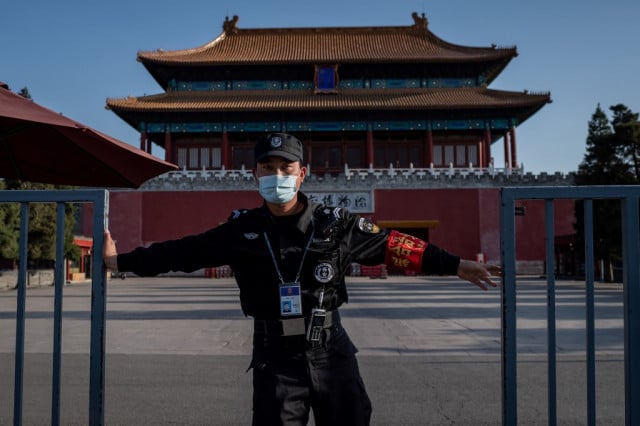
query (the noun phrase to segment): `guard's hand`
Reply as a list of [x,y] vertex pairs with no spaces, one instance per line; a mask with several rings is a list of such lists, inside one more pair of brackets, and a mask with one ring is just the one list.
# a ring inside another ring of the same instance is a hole
[[482,289],[487,290],[488,286],[495,287],[498,285],[490,277],[501,275],[502,271],[499,266],[491,264],[484,264],[467,260],[461,260],[457,272],[457,276],[476,285]]
[[103,253],[103,259],[105,266],[109,269],[113,271],[118,271],[117,258],[117,251],[115,242],[112,238],[109,231],[105,230],[104,234]]

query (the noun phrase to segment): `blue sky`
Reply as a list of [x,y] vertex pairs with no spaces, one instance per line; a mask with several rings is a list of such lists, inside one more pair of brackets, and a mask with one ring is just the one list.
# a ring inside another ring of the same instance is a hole
[[[621,103],[640,113],[640,2],[636,0],[546,0],[530,1],[498,0],[473,1],[465,0],[398,1],[380,0],[326,0],[319,2],[280,0],[183,0],[177,1],[5,0],[0,17],[0,39],[3,45],[0,60],[0,79],[16,92],[26,86],[38,103],[135,146],[139,144],[139,134],[105,108],[106,98],[159,93],[161,89],[136,59],[137,51],[161,48],[167,50],[190,48],[207,43],[219,35],[225,16],[239,15],[239,28],[333,26],[367,26],[412,25],[412,11],[426,14],[431,32],[452,43],[474,46],[517,46],[519,55],[489,87],[504,90],[542,92],[550,91],[553,101],[517,129],[518,162],[523,163],[526,171],[538,172],[575,171],[584,155],[588,121],[599,103],[608,114],[610,105]],[[499,161],[503,158],[501,143],[492,147],[493,156]]]

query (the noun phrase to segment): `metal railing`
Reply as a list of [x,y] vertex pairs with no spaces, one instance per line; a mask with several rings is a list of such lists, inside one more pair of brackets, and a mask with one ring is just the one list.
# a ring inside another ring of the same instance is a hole
[[625,418],[626,426],[640,425],[640,233],[639,208],[640,186],[575,186],[571,187],[506,187],[501,189],[501,247],[503,267],[502,308],[502,425],[517,425],[517,405],[516,286],[515,200],[545,200],[545,225],[547,276],[548,374],[548,425],[555,425],[557,421],[556,404],[556,355],[554,249],[554,199],[584,200],[584,216],[586,316],[586,345],[587,425],[596,425],[594,274],[593,199],[621,199],[621,215],[623,240],[624,334]]
[[[583,199],[585,208],[585,280],[587,296],[587,379],[588,425],[595,425],[595,365],[594,320],[593,199],[620,199],[622,208],[624,273],[624,331],[625,415],[626,425],[640,424],[640,261],[640,233],[639,210],[640,186],[615,186],[585,187],[509,187],[501,189],[501,247],[503,267],[502,304],[502,421],[504,425],[517,425],[517,384],[515,240],[515,200],[545,199],[545,224],[547,271],[554,271],[554,246],[553,199]],[[57,204],[54,317],[52,405],[51,424],[60,425],[60,387],[62,295],[64,280],[64,203],[93,202],[93,230],[91,320],[89,425],[104,425],[105,345],[106,278],[102,258],[102,246],[108,211],[108,191],[102,190],[50,191],[0,191],[0,203],[13,202],[20,203],[20,259],[27,259],[27,241],[30,203],[52,202]],[[14,400],[14,425],[22,425],[22,405],[24,358],[24,340],[27,262],[21,261],[19,266],[16,323],[16,346]],[[548,368],[548,424],[556,425],[555,275],[550,272],[547,276]]]
[[106,227],[108,208],[108,192],[104,190],[22,190],[12,191],[0,191],[0,203],[20,203],[19,260],[17,291],[15,360],[14,408],[13,415],[14,425],[18,426],[22,424],[23,408],[23,388],[26,296],[27,276],[27,252],[29,221],[29,207],[31,203],[56,203],[56,251],[54,281],[55,290],[54,301],[53,351],[51,418],[51,425],[60,425],[61,351],[62,311],[63,288],[65,282],[64,263],[65,203],[93,203],[93,229],[91,313],[89,425],[102,425],[104,421],[105,350],[106,275],[102,257],[103,234]]

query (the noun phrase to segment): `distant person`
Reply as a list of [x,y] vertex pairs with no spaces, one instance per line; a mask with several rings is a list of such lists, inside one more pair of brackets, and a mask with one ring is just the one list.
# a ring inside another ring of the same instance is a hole
[[299,190],[308,171],[303,165],[303,148],[299,140],[289,134],[275,133],[260,140],[255,147],[255,176],[264,204],[259,208],[235,210],[226,223],[200,234],[138,248],[128,253],[118,254],[108,230],[105,235],[104,262],[109,269],[146,276],[175,271],[191,272],[202,268],[231,265],[240,290],[240,301],[243,313],[254,318],[253,356],[250,366],[253,370],[253,425],[305,425],[311,408],[317,426],[369,425],[371,413],[371,404],[360,375],[355,355],[357,350],[341,325],[338,308],[348,300],[345,276],[352,262],[368,265],[385,264],[389,267],[422,273],[456,275],[486,290],[488,286],[497,286],[491,277],[501,272],[499,267],[461,259],[429,243],[398,231],[382,229],[366,219],[342,209],[313,203]]

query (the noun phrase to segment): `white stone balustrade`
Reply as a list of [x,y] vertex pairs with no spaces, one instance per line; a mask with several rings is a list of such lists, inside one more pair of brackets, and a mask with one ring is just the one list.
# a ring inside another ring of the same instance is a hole
[[451,165],[446,168],[436,168],[432,166],[428,168],[414,168],[412,164],[407,168],[395,168],[391,164],[389,168],[379,169],[374,169],[350,168],[345,163],[344,174],[347,179],[359,178],[360,179],[366,179],[371,175],[378,179],[384,177],[395,178],[400,177],[407,179],[412,176],[421,179],[428,177],[449,177],[460,176],[465,178],[470,176],[479,178],[485,175],[494,176],[500,175],[509,176],[513,174],[521,176],[525,174],[523,166],[517,169],[505,168],[493,168],[495,167],[484,168],[474,167],[472,163],[467,167],[454,167]]
[[[496,187],[518,185],[574,185],[574,175],[557,172],[553,174],[543,173],[535,175],[529,172],[525,173],[523,166],[516,168],[496,168],[492,166],[485,168],[474,167],[472,163],[467,167],[453,167],[437,168],[432,166],[427,168],[417,168],[410,164],[408,168],[395,168],[391,164],[389,168],[350,168],[346,164],[342,173],[334,174],[308,172],[304,185],[307,190],[328,188],[326,187],[355,190],[377,188],[433,188]],[[256,185],[252,171],[243,168],[235,170],[218,169],[214,170],[179,170],[166,173],[148,181],[140,188],[144,190],[256,190]]]

